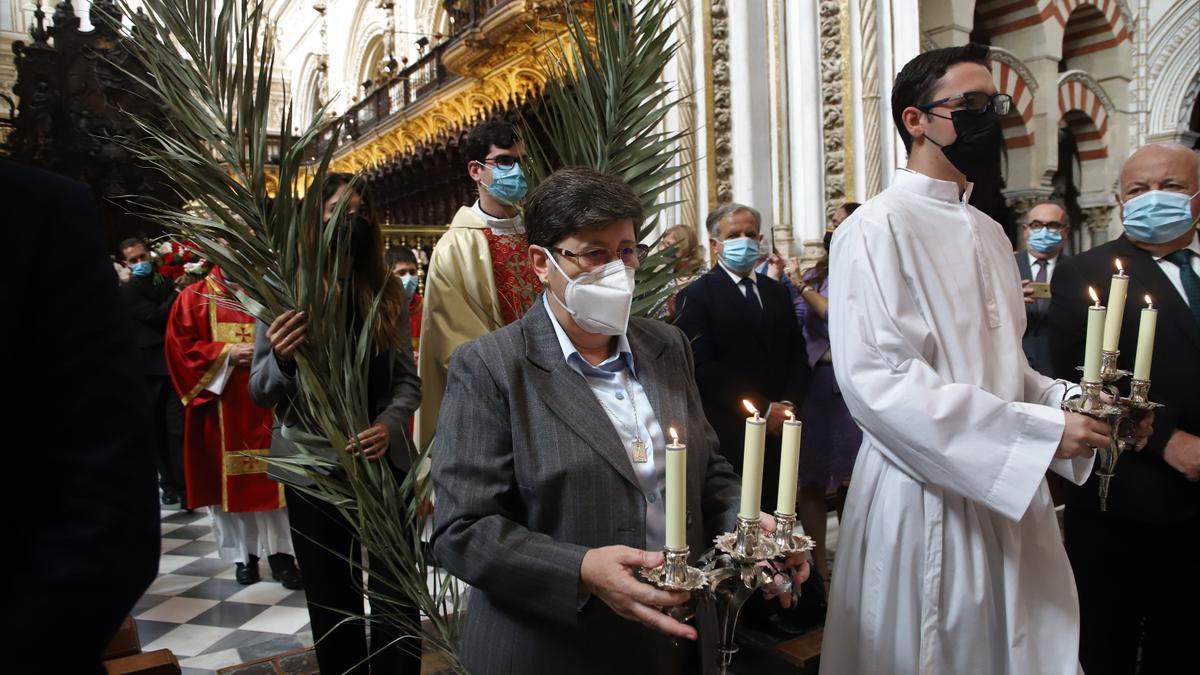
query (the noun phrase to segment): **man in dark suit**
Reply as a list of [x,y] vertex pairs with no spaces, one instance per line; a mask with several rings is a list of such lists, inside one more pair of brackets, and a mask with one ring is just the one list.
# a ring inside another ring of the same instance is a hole
[[151,437],[154,444],[163,504],[181,503],[187,509],[185,470],[183,451],[184,410],[168,375],[164,351],[166,327],[171,308],[178,295],[174,286],[158,275],[145,242],[137,237],[122,241],[120,248],[126,264],[131,268],[132,274],[129,281],[121,285],[121,293],[133,321],[134,334],[139,354],[140,370],[146,381]]
[[[531,264],[546,290],[521,319],[457,349],[451,360],[431,473],[437,498],[433,536],[435,555],[446,569],[472,586],[461,645],[463,664],[473,674],[694,673],[696,628],[670,618],[660,610],[684,602],[686,593],[664,591],[637,580],[636,569],[659,564],[668,529],[664,499],[667,432],[673,427],[687,446],[685,515],[679,532],[694,559],[710,546],[714,535],[732,529],[739,506],[739,483],[703,414],[685,335],[664,322],[630,317],[634,273],[645,253],[634,237],[644,213],[638,199],[621,180],[585,169],[564,169],[551,175],[532,193],[525,210]],[[794,557],[799,582],[807,576],[807,564]]]
[[687,286],[677,298],[677,325],[690,338],[695,364],[695,376],[706,416],[718,435],[722,453],[741,471],[747,412],[741,401],[749,400],[767,419],[767,440],[764,465],[761,508],[767,512],[775,511],[778,483],[778,462],[769,460],[779,456],[785,411],[796,412],[806,390],[808,371],[805,344],[788,291],[778,282],[753,270],[760,257],[761,215],[749,206],[733,203],[720,207],[709,215],[706,223],[720,264]]
[[85,186],[42,171],[0,160],[0,198],[7,208],[9,242],[15,251],[41,251],[55,258],[52,270],[36,256],[14,255],[0,268],[0,303],[12,322],[0,333],[0,352],[8,356],[4,377],[10,386],[10,400],[2,407],[2,425],[6,435],[6,481],[0,502],[5,513],[7,549],[1,591],[5,606],[0,634],[5,673],[103,673],[99,657],[121,622],[156,575],[159,552],[159,512],[146,422],[143,379],[136,367],[134,342],[111,262],[102,249],[100,228],[93,200]]
[[[1089,285],[1102,293],[1107,291],[1116,258],[1121,260],[1130,279],[1119,346],[1119,367],[1132,370],[1145,298],[1150,297],[1158,311],[1150,399],[1166,405],[1156,412],[1153,434],[1143,452],[1122,454],[1111,482],[1106,511],[1099,511],[1096,475],[1081,487],[1068,486],[1064,528],[1066,545],[1078,586],[1081,614],[1081,664],[1088,675],[1135,672],[1140,651],[1140,673],[1179,673],[1194,670],[1193,644],[1200,631],[1200,588],[1196,574],[1200,549],[1200,380],[1200,244],[1194,224],[1200,216],[1200,177],[1195,153],[1181,144],[1145,146],[1129,158],[1121,172],[1119,200],[1125,235],[1063,262],[1054,276],[1050,318],[1052,356],[1057,377],[1074,380],[1083,357]],[[1128,553],[1127,564],[1114,563]]]
[[1059,263],[1069,257],[1063,252],[1064,242],[1069,238],[1070,228],[1066,211],[1062,204],[1056,201],[1044,201],[1035,205],[1029,212],[1027,221],[1022,226],[1024,249],[1015,253],[1025,296],[1027,324],[1023,339],[1023,350],[1031,367],[1045,375],[1050,375],[1053,371],[1050,357],[1048,315],[1050,303],[1049,290],[1055,269]]

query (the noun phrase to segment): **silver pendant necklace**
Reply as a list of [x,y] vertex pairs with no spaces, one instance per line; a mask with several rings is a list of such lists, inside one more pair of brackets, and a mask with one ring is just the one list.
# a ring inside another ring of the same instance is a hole
[[[631,434],[634,438],[629,447],[632,461],[639,464],[648,462],[647,445],[640,437],[636,400],[629,389],[623,370],[622,384],[626,395],[631,403],[634,416],[634,424]],[[610,409],[601,398],[597,396],[597,400],[609,415],[616,420],[629,431],[629,427],[624,423],[623,419]]]

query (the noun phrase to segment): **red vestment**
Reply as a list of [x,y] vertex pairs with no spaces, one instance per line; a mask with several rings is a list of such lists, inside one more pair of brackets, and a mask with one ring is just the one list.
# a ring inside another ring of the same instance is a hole
[[489,249],[501,315],[506,325],[522,317],[542,290],[541,285],[528,261],[526,238],[524,234],[497,234],[488,228],[484,230]]
[[236,300],[224,288],[220,270],[214,269],[207,278],[185,288],[173,306],[167,326],[165,353],[169,373],[186,411],[184,440],[188,507],[219,505],[226,512],[267,511],[285,506],[282,485],[268,478],[265,461],[245,454],[267,455],[271,444],[272,410],[257,407],[250,397],[248,386],[250,371],[248,367],[230,367],[219,396],[207,388],[225,371],[228,357],[233,346],[239,344],[253,345],[256,325],[252,316],[236,308]]

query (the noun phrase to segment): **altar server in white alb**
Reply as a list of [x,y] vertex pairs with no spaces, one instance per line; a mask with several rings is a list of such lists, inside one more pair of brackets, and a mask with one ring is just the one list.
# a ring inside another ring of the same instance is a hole
[[1003,673],[1051,675],[1078,673],[1078,601],[1044,477],[1047,468],[1079,484],[1091,473],[1094,446],[1108,443],[1108,425],[1058,408],[1068,383],[1044,377],[1029,367],[1021,348],[1026,315],[1011,246],[1000,225],[968,203],[975,182],[998,178],[1001,116],[1009,112],[1010,98],[996,93],[984,46],[969,45],[926,52],[903,67],[891,94],[894,119],[909,152],[907,168],[898,170],[890,187],[858,209],[835,233],[831,258],[830,330],[835,373],[848,407],[864,433],[841,526],[821,663],[822,674],[940,673],[950,675]]

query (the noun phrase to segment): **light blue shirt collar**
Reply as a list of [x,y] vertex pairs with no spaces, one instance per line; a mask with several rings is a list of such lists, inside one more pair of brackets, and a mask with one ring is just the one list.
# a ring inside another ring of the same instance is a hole
[[617,352],[595,367],[585,360],[565,332],[551,308],[548,296],[551,291],[547,289],[543,295],[544,307],[554,330],[567,363],[578,372],[591,376],[613,376],[623,368],[628,368],[632,376],[637,377],[632,351],[626,334],[617,335]]

